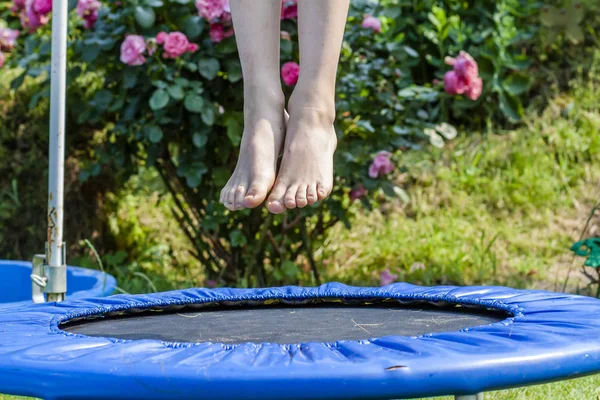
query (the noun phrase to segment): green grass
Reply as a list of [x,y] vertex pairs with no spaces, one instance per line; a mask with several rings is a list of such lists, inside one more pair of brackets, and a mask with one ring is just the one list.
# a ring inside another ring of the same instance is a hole
[[[399,183],[408,188],[411,203],[405,204],[400,200],[358,217],[350,231],[338,226],[319,253],[327,266],[328,278],[356,284],[374,284],[382,270],[388,269],[402,280],[424,284],[499,284],[517,287],[540,287],[560,290],[573,264],[568,248],[580,235],[590,210],[600,196],[600,109],[596,103],[600,95],[600,88],[591,83],[576,91],[573,96],[556,99],[543,114],[530,117],[524,127],[515,131],[470,135],[464,135],[445,149],[431,152],[408,152],[397,160],[408,172],[399,178]],[[571,273],[570,291],[586,283]]]
[[[483,397],[487,400],[542,400],[555,399],[584,400],[596,400],[600,399],[600,374],[594,376],[555,383],[508,390],[488,393]],[[0,394],[0,400],[25,400],[28,398],[13,396],[6,396]],[[441,397],[434,400],[451,400],[451,397]]]

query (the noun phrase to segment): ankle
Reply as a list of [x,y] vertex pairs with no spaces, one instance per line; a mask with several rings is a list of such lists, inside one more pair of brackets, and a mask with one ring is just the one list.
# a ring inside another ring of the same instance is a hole
[[269,83],[262,83],[255,81],[244,83],[244,101],[246,109],[262,109],[264,108],[271,109],[275,108],[282,111],[285,107],[285,96],[280,85]]
[[333,125],[336,117],[335,102],[324,100],[323,96],[311,94],[299,96],[295,92],[290,99],[288,106],[288,110],[292,118],[301,118],[323,126]]

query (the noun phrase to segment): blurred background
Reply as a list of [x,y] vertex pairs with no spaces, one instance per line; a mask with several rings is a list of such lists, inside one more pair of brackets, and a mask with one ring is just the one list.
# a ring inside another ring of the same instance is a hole
[[[334,192],[327,202],[274,217],[262,209],[231,213],[218,204],[218,195],[234,168],[243,127],[241,72],[229,10],[225,0],[144,0],[126,1],[70,0],[65,229],[69,264],[108,271],[117,278],[120,293],[141,293],[189,287],[311,285],[332,281],[371,286],[401,281],[425,285],[503,285],[600,295],[600,216],[600,89],[599,4],[594,0],[419,0],[352,0],[339,73],[336,131],[340,139]],[[51,0],[0,1],[0,259],[27,260],[44,249],[46,230]],[[288,96],[293,89],[299,69],[295,0],[283,0],[281,45],[282,83]],[[598,394],[598,382],[558,384],[528,397],[505,394],[501,398],[591,398]]]

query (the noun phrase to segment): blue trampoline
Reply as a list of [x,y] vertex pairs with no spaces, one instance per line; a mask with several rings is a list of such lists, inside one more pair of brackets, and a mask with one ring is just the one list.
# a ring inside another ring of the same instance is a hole
[[0,311],[0,392],[52,399],[342,399],[391,399],[454,395],[461,399],[479,399],[485,391],[549,382],[600,372],[600,299],[541,291],[527,291],[498,287],[420,287],[402,283],[380,288],[357,288],[334,283],[315,288],[288,287],[265,289],[195,289],[147,295],[127,295],[26,306]]
[[[31,303],[31,291],[32,283],[30,276],[32,273],[32,263],[28,262],[0,260],[0,274],[3,278],[0,281],[0,308],[27,304]],[[116,282],[113,276],[98,271],[76,267],[67,267],[67,296],[73,299],[89,297],[102,297],[110,295],[114,292],[116,286]]]

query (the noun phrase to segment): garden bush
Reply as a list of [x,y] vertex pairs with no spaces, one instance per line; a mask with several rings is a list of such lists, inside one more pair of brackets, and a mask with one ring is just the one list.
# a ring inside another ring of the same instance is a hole
[[[312,251],[331,227],[341,221],[348,226],[359,203],[370,209],[390,195],[409,202],[405,191],[393,183],[393,172],[403,169],[395,164],[396,154],[429,145],[440,147],[457,135],[456,126],[482,127],[490,124],[517,123],[524,114],[523,100],[536,83],[531,72],[540,62],[540,16],[545,7],[534,0],[513,0],[468,2],[456,0],[407,2],[398,0],[353,0],[340,65],[336,130],[341,140],[336,159],[336,179],[333,193],[325,203],[275,217],[260,209],[231,213],[218,204],[218,195],[234,167],[243,127],[242,78],[229,11],[225,0],[141,0],[125,2],[101,2],[97,0],[71,0],[68,112],[76,122],[67,129],[69,135],[84,135],[96,144],[82,160],[81,181],[118,171],[120,176],[133,174],[141,167],[155,167],[174,199],[173,213],[194,249],[194,256],[204,267],[211,284],[268,285],[287,283],[313,283],[319,280],[318,263]],[[0,1],[0,63],[20,71],[10,86],[17,91],[27,79],[39,79],[39,91],[31,97],[31,108],[49,95],[50,0]],[[295,0],[284,0],[282,18],[282,77],[288,94],[293,90],[298,58]],[[588,39],[559,30],[555,38],[579,43]],[[573,24],[585,23],[576,11]]]

